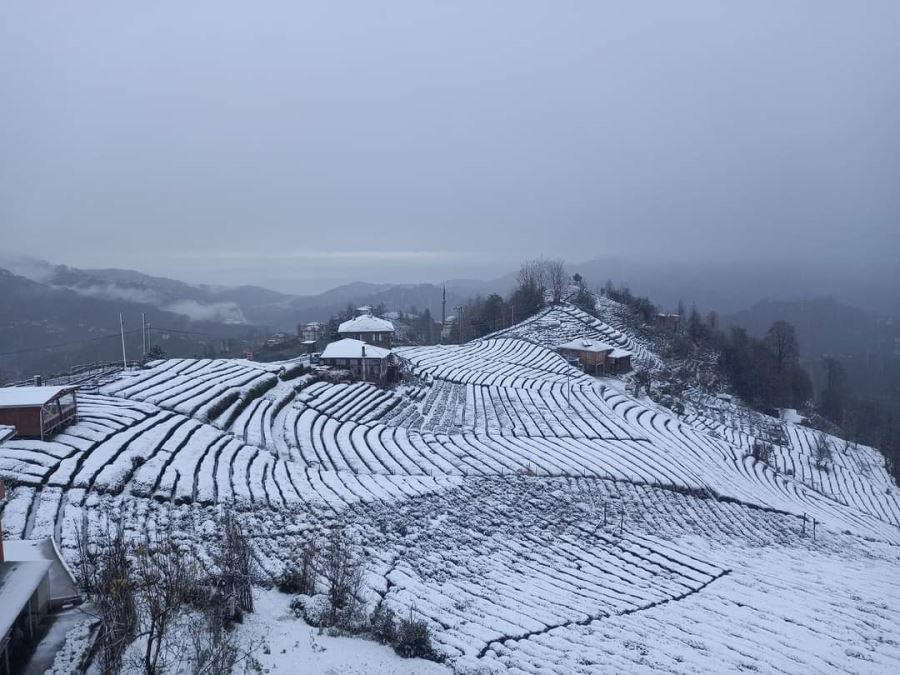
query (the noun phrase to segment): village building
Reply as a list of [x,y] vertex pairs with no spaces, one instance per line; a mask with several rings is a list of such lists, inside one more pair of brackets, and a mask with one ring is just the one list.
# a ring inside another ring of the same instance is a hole
[[577,362],[586,373],[594,375],[619,374],[630,372],[632,368],[631,362],[632,352],[593,340],[585,338],[578,338],[557,347],[557,351],[571,363]]
[[304,343],[312,342],[316,342],[323,336],[324,332],[323,326],[320,322],[314,321],[305,324],[301,324],[298,328],[298,335]]
[[393,322],[368,314],[364,314],[339,324],[338,332],[341,338],[358,340],[374,346],[390,349],[392,345],[395,329]]
[[632,353],[626,350],[620,348],[616,348],[606,356],[606,361],[605,372],[608,374],[624,374],[632,371]]
[[603,374],[607,356],[613,351],[614,347],[604,343],[585,338],[578,338],[558,346],[557,350],[560,354],[568,359],[577,359],[585,373],[596,375]]
[[321,365],[330,366],[348,371],[356,378],[366,381],[378,383],[383,383],[392,379],[395,370],[393,353],[388,349],[371,345],[356,339],[346,338],[329,344],[322,353],[319,361]]
[[25,386],[0,388],[0,425],[15,427],[17,436],[43,439],[64,426],[77,419],[77,402],[75,394],[76,386]]
[[[4,540],[0,524],[0,675],[9,675],[28,658],[41,637],[45,622],[51,612],[65,605],[82,601],[74,577],[61,556],[53,538],[32,541],[18,540]],[[0,482],[0,502],[5,498],[3,486]]]
[[657,326],[665,331],[675,333],[679,331],[681,318],[679,314],[673,313],[657,313]]

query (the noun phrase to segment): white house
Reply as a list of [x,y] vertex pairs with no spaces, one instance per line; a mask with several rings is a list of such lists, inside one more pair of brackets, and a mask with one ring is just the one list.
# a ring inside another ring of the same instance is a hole
[[382,382],[388,375],[388,370],[393,361],[393,355],[389,349],[371,345],[356,339],[345,338],[329,344],[321,354],[320,361],[322,365],[332,366],[350,371],[354,376],[365,381]]
[[362,341],[374,346],[391,349],[395,328],[391,321],[368,314],[359,316],[339,324],[338,332],[341,337]]

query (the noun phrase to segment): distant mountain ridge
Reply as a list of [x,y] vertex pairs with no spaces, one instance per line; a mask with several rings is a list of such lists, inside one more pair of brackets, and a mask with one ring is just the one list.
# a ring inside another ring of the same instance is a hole
[[883,339],[884,326],[873,313],[839,302],[830,296],[807,300],[789,301],[765,299],[748,308],[723,317],[722,323],[740,326],[756,337],[763,337],[775,321],[783,320],[793,324],[796,330],[802,357],[806,359],[815,359],[824,355],[853,354],[869,351],[878,352],[891,347]]

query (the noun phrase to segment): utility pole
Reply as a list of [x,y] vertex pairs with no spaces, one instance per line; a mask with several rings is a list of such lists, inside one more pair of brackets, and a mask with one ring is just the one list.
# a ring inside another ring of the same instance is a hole
[[151,324],[149,321],[147,324],[147,352],[149,353],[152,349],[152,329]]
[[446,286],[447,285],[443,284],[442,291],[442,303],[441,326],[441,342],[443,342],[443,332],[445,327],[446,317]]
[[146,357],[147,351],[147,344],[146,321],[146,315],[142,312],[141,319],[142,317],[142,357]]
[[124,321],[122,313],[120,311],[120,330],[122,350],[123,360],[123,370],[127,370],[127,361],[125,344],[124,331]]

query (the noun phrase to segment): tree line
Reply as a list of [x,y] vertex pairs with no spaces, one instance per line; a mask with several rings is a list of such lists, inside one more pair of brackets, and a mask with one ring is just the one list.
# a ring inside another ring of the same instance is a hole
[[580,274],[569,275],[562,259],[536,258],[522,262],[516,277],[516,285],[506,297],[494,292],[486,296],[475,296],[456,308],[457,312],[450,333],[449,341],[453,343],[463,343],[516,324],[536,314],[548,304],[557,304],[566,299],[593,312],[595,308],[594,298]]

